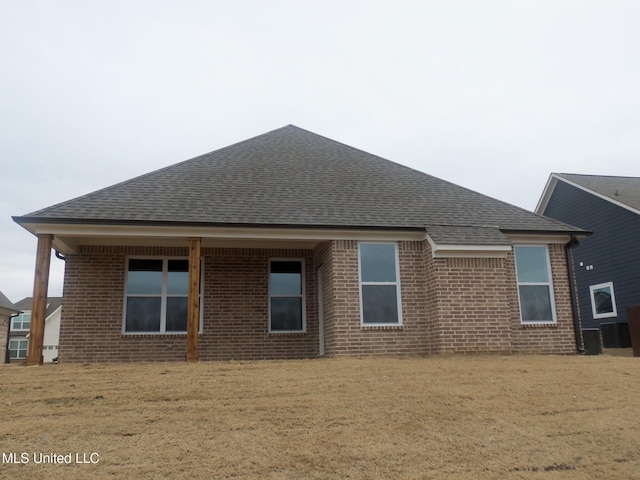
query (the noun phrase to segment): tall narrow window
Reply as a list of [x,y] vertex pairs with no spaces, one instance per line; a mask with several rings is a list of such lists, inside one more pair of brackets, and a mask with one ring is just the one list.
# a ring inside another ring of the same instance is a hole
[[359,265],[361,309],[361,324],[366,325],[398,325],[402,323],[397,245],[393,243],[359,243]]
[[269,332],[305,332],[305,315],[303,261],[299,260],[290,260],[271,260],[269,276]]
[[130,258],[128,262],[126,289],[124,331],[130,333],[183,333],[187,331],[188,279],[189,266],[187,259]]
[[522,323],[556,323],[555,307],[551,277],[551,271],[548,251],[546,246],[514,246],[520,309]]

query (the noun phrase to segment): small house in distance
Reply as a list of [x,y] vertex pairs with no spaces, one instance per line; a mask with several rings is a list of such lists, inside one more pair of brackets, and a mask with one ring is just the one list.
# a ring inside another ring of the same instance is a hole
[[602,347],[630,347],[627,319],[627,307],[640,304],[640,199],[640,178],[632,177],[552,173],[544,190],[536,210],[539,214],[589,230],[594,233],[572,250],[580,320],[587,345],[593,344],[591,348],[596,354]]
[[[13,219],[38,238],[32,336],[42,331],[36,313],[43,309],[51,246],[66,257],[59,360],[70,362],[313,358],[320,356],[395,354],[502,353],[576,353],[575,326],[570,292],[566,247],[585,231],[530,212],[291,125],[42,210]],[[35,343],[26,363],[38,363],[42,356]]]
[[[33,300],[31,297],[27,297],[14,304],[19,309],[19,313],[12,318],[9,334],[9,362],[25,362],[27,355],[32,314],[31,311]],[[61,315],[62,297],[48,297],[45,312],[45,322],[43,346],[43,363],[52,363],[58,356],[58,346]]]
[[20,310],[0,291],[0,363],[9,361],[8,348],[8,337],[11,318],[15,315],[19,314]]

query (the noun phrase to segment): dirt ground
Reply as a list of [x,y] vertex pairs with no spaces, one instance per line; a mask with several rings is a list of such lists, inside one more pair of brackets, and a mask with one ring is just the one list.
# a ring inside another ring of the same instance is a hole
[[0,478],[31,479],[157,478],[172,479],[443,479],[640,479],[640,357],[604,355],[597,356],[465,356],[421,358],[377,358],[286,361],[138,364],[46,365],[39,368],[0,364]]

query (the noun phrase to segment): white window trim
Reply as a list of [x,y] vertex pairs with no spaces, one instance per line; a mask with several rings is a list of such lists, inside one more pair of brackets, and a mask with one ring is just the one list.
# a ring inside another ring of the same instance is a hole
[[[305,258],[281,257],[271,257],[268,262],[267,280],[268,288],[268,333],[274,334],[306,333],[306,295],[305,272]],[[271,297],[286,297],[284,298],[299,297],[302,299],[302,330],[272,330],[271,313]],[[274,262],[300,262],[301,266],[301,294],[298,295],[286,294],[279,295],[271,293],[271,284],[270,280],[271,270],[271,264]]]
[[[125,257],[125,273],[122,322],[121,333],[124,335],[186,335],[187,331],[166,331],[166,299],[170,297],[183,297],[186,295],[166,294],[168,279],[168,260],[188,260],[188,257],[180,256],[147,256],[131,255]],[[162,294],[136,294],[130,295],[127,293],[128,283],[128,267],[130,259],[140,259],[163,260],[163,265]],[[126,331],[126,320],[127,300],[129,296],[134,297],[157,297],[161,298],[161,309],[160,330],[147,332]],[[198,334],[202,334],[203,330],[204,290],[204,258],[201,258],[200,272],[199,327]]]
[[[551,268],[550,255],[548,245],[532,244],[516,244],[514,247],[514,264],[516,271],[516,275],[518,295],[518,301],[521,325],[553,325],[557,324],[557,320],[555,298],[553,282],[553,273]],[[552,317],[552,321],[525,321],[522,317],[522,309],[519,286],[526,286],[545,285],[549,288]],[[516,257],[515,250],[516,247],[529,247],[544,248],[548,274],[548,282],[520,282],[518,278]]]
[[[602,283],[601,284],[593,285],[589,287],[590,291],[590,295],[593,318],[595,319],[612,318],[618,316],[613,282],[613,281]],[[611,293],[611,297],[613,312],[600,314],[596,314],[596,307],[594,295],[595,290],[604,288],[609,286]]]
[[[359,293],[360,315],[360,321],[361,327],[397,327],[403,325],[402,306],[400,279],[399,256],[398,242],[383,242],[363,241],[358,243],[358,271]],[[390,244],[394,245],[395,255],[396,282],[362,282],[361,257],[361,250],[359,246],[363,244]],[[397,323],[367,323],[364,321],[363,298],[363,293],[362,289],[363,285],[396,285],[396,290],[398,321]]]

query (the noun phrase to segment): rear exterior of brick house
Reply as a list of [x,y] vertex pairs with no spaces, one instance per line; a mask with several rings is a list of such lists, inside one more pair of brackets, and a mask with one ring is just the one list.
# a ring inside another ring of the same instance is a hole
[[[344,191],[316,192],[310,187],[291,205],[282,205],[282,216],[249,218],[244,225],[221,208],[222,221],[212,224],[190,220],[176,224],[164,218],[150,220],[95,218],[96,205],[115,197],[113,189],[125,192],[129,182],[15,220],[38,235],[51,231],[66,254],[63,313],[60,336],[60,360],[69,362],[176,361],[185,360],[185,332],[169,332],[168,326],[167,262],[188,257],[187,239],[197,236],[201,244],[198,348],[200,360],[313,358],[323,355],[425,355],[459,353],[574,353],[576,349],[565,244],[583,231],[538,216],[291,126],[210,154],[222,168],[235,168],[224,155],[241,158],[248,149],[254,158],[257,144],[267,150],[258,156],[274,159],[272,147],[297,161],[321,156],[349,177],[350,160],[373,162],[374,170],[388,168],[383,177],[397,176],[402,179],[396,189],[422,188],[424,182],[442,202],[431,214],[423,208],[438,201],[427,197],[416,206],[391,198],[393,209],[380,208],[379,216],[366,211],[369,193],[359,195],[356,177],[370,171],[354,169]],[[163,260],[162,332],[130,331],[128,304],[132,304],[133,260]],[[548,259],[548,287],[551,316],[546,320],[522,317],[519,289],[536,288],[519,282],[514,251],[520,245],[544,253]],[[396,254],[395,271],[367,273],[367,248],[378,245]],[[294,328],[278,326],[275,319],[279,296],[290,305],[301,305],[301,318]],[[297,277],[301,294],[277,295],[275,282]],[[284,184],[291,182],[279,156],[272,177],[264,179],[270,189],[282,188],[273,178],[285,177]],[[392,318],[380,317],[384,302],[398,306]],[[87,203],[93,217],[68,219],[74,210],[80,218]],[[265,194],[258,198],[259,204],[282,201]],[[131,181],[152,183],[158,174]],[[277,273],[294,265],[294,273]],[[216,181],[234,181],[232,174]]]

